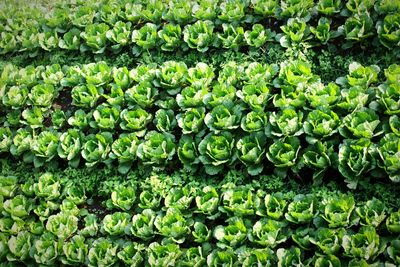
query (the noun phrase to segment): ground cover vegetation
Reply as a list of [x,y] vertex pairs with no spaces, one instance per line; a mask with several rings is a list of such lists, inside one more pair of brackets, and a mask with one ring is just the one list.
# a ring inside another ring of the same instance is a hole
[[168,1],[150,0],[146,1],[60,1],[42,2],[10,1],[0,4],[0,263],[5,266],[70,265],[87,266],[400,266],[400,72],[399,55],[400,33],[400,2],[384,0],[336,0]]

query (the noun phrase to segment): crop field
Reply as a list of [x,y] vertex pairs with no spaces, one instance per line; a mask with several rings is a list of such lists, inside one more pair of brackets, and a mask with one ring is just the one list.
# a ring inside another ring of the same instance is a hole
[[46,1],[10,0],[0,2],[0,266],[145,266],[164,267],[239,266],[400,267],[400,0],[62,0]]

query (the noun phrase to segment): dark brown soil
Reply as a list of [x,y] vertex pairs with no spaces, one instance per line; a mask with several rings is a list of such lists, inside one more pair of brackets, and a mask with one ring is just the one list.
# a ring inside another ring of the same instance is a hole
[[54,101],[53,107],[57,108],[61,108],[64,112],[72,110],[74,108],[72,105],[71,88],[64,87],[63,90],[60,91],[58,96]]

